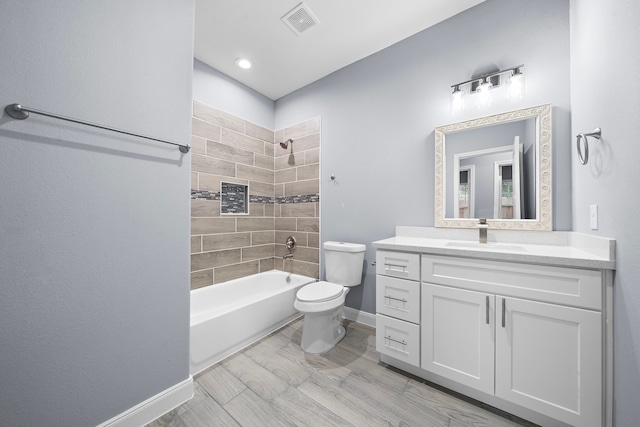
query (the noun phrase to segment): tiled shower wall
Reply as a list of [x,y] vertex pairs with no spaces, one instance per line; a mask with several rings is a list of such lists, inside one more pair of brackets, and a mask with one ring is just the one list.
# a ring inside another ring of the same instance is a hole
[[[319,278],[319,182],[320,118],[314,119],[274,132],[194,100],[192,126],[191,242],[191,290],[272,269],[277,269]],[[221,214],[220,206],[221,181],[249,186],[249,214]],[[297,243],[293,260],[283,260],[287,236],[295,236]],[[284,150],[278,143],[290,138],[295,141]]]

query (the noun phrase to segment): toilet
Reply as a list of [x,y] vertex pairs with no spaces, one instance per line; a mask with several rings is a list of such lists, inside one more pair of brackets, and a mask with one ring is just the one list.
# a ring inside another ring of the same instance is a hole
[[325,273],[327,281],[321,281],[303,286],[297,293],[293,308],[304,314],[304,320],[301,347],[305,352],[315,354],[322,354],[332,349],[344,336],[346,331],[342,324],[342,319],[345,300],[350,288],[360,285],[362,278],[364,255],[367,246],[360,244],[328,241],[323,244],[325,259]]

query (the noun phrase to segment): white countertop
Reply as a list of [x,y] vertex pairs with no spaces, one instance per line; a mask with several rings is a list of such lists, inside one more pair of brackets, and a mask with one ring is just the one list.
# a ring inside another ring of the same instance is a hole
[[615,269],[615,240],[586,234],[569,232],[543,232],[496,230],[489,230],[489,241],[486,245],[478,243],[478,231],[471,229],[437,229],[429,227],[397,227],[395,237],[372,242],[376,249],[383,249],[453,256],[460,256],[503,261],[610,270]]

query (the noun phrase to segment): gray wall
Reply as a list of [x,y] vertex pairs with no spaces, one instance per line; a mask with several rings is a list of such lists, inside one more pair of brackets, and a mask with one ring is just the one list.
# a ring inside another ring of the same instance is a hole
[[[174,147],[33,115],[23,122],[0,116],[0,424],[4,426],[92,426],[107,420],[189,378],[188,361],[189,317],[189,207],[190,155],[183,155]],[[194,1],[155,0],[95,2],[71,0],[48,2],[29,0],[4,2],[0,7],[0,77],[0,108],[15,101],[31,107],[181,142],[190,141]]]
[[193,95],[195,99],[205,104],[213,106],[217,109],[237,116],[271,130],[275,130],[274,121],[274,101],[207,65],[198,60],[194,59],[193,86]]
[[[592,140],[589,165],[580,165],[576,152],[572,149],[573,193],[573,224],[576,231],[617,238],[617,268],[614,287],[614,388],[615,426],[636,426],[640,417],[640,301],[640,228],[637,215],[640,210],[640,200],[635,194],[639,181],[638,174],[640,114],[640,84],[637,78],[637,71],[640,66],[640,26],[640,2],[627,0],[571,0],[571,79],[572,135],[582,132],[589,132],[599,125],[603,130],[603,140],[599,143]],[[597,203],[599,211],[599,230],[591,231],[589,224],[589,207]],[[607,79],[607,84],[593,84]]]
[[[373,241],[394,235],[396,225],[430,226],[434,224],[434,127],[485,115],[548,103],[553,105],[554,173],[554,230],[571,230],[571,202],[569,92],[569,2],[553,0],[519,1],[489,0],[484,3],[324,78],[276,101],[275,125],[277,129],[316,116],[322,116],[321,225],[321,241],[338,240],[366,243],[368,264],[364,285],[353,289],[348,296],[347,306],[375,313],[375,271],[369,264],[374,258]],[[523,100],[511,102],[496,100],[488,110],[480,111],[472,107],[452,118],[448,101],[451,85],[468,79],[481,68],[505,68],[525,63],[527,93]],[[335,173],[336,185],[328,178]]]

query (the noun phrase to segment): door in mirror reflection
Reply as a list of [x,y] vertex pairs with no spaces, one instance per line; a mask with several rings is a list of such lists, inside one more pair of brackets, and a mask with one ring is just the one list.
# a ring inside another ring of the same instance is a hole
[[519,136],[515,136],[511,160],[496,161],[494,165],[494,218],[501,219],[522,219],[524,207],[522,197],[524,193],[522,188],[523,178],[523,169],[522,165],[523,155],[523,146],[519,141]]

